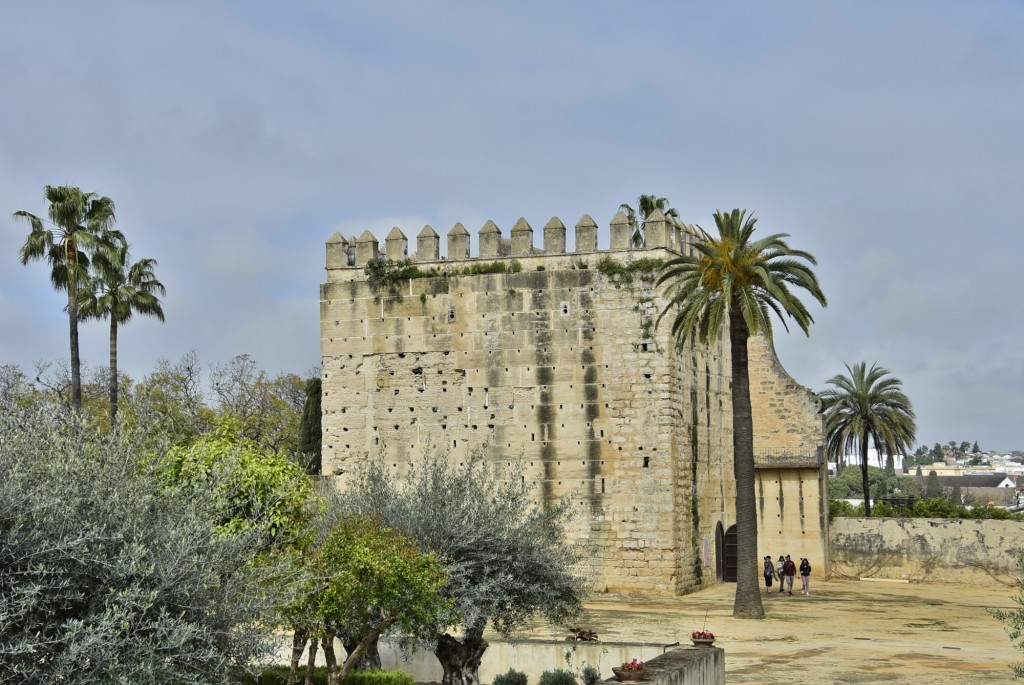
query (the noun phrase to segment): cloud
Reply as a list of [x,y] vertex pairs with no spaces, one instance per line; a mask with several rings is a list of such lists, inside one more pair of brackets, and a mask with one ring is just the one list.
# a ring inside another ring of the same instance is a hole
[[[53,1],[21,5],[6,13],[0,32],[0,88],[0,257],[9,260],[0,271],[0,364],[66,356],[66,320],[41,264],[22,269],[14,260],[26,229],[4,218],[19,208],[43,213],[42,186],[69,182],[113,197],[136,257],[156,257],[167,291],[167,323],[135,320],[123,331],[123,368],[135,376],[194,347],[211,364],[247,351],[269,370],[303,371],[318,363],[318,293],[327,235],[403,230],[412,242],[425,223],[444,235],[458,221],[474,232],[489,218],[507,232],[521,215],[538,231],[555,214],[570,227],[586,212],[602,225],[602,245],[607,245],[607,224],[620,203],[650,191],[668,197],[686,220],[710,227],[713,211],[741,206],[756,212],[763,231],[791,233],[792,244],[816,254],[829,308],[816,311],[811,338],[779,332],[778,352],[796,379],[817,390],[847,362],[878,361],[904,380],[918,411],[922,442],[973,439],[1005,449],[1021,447],[1016,431],[1023,323],[1014,313],[1024,182],[1024,137],[1021,133],[1024,10],[1016,3],[688,4],[649,4],[643,10],[615,3],[486,5],[187,2],[163,5]],[[102,325],[83,327],[83,356],[103,364],[106,340]]]

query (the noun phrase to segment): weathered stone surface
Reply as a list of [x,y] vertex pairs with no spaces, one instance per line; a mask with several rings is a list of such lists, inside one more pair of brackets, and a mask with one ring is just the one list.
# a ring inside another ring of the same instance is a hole
[[629,249],[632,245],[632,236],[633,230],[629,223],[627,216],[620,210],[615,215],[610,223],[611,235],[611,246],[613,250],[618,249]]
[[469,232],[462,223],[456,223],[448,234],[448,258],[452,260],[470,259],[471,241],[471,236]]
[[436,231],[429,225],[425,225],[417,236],[417,249],[415,257],[417,261],[437,261],[440,257],[439,249],[440,243],[440,238]]
[[1011,585],[1019,573],[1016,564],[1017,555],[1024,550],[1024,523],[1017,521],[944,519],[856,518],[838,517],[831,524],[831,551],[833,563],[833,573],[841,577],[897,579],[915,582],[990,582],[994,579]]
[[385,252],[386,258],[390,260],[401,261],[408,257],[408,240],[404,233],[397,227],[393,227],[385,239]]
[[[520,460],[539,501],[568,497],[577,511],[570,534],[587,545],[588,574],[596,590],[658,594],[684,593],[714,582],[721,572],[722,536],[735,522],[728,336],[714,346],[675,346],[667,327],[656,327],[658,293],[649,279],[617,284],[599,272],[591,255],[555,254],[518,256],[522,271],[414,279],[400,285],[400,294],[371,290],[361,269],[330,268],[321,292],[324,470],[341,479],[369,454],[380,455],[400,473],[430,445],[451,450],[455,457],[485,443],[492,459]],[[823,562],[820,469],[804,464],[772,463],[772,449],[790,448],[787,432],[794,433],[793,444],[803,446],[821,419],[806,403],[802,390],[767,361],[758,367],[758,388],[775,388],[755,398],[755,446],[770,457],[758,470],[764,555],[783,538],[788,552]],[[437,262],[442,271],[465,268],[469,234],[459,223],[449,233],[449,262]],[[766,418],[758,423],[759,402],[778,394],[777,420],[795,411],[778,429]],[[486,237],[501,238],[497,226],[490,221],[481,232],[481,253],[493,262],[501,243],[484,246]],[[658,248],[644,250],[644,256],[669,260],[677,253]],[[577,246],[582,233],[597,227],[587,215],[577,225]],[[636,252],[624,250],[605,254],[626,263]]]
[[558,217],[554,217],[544,226],[544,251],[549,254],[564,253],[566,248],[566,228]]

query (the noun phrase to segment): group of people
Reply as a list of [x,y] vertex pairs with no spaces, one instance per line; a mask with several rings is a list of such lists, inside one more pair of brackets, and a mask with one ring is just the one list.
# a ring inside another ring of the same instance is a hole
[[779,555],[777,562],[773,562],[771,555],[765,555],[764,560],[764,576],[767,594],[772,592],[773,580],[779,580],[779,593],[786,592],[791,596],[795,577],[799,569],[802,582],[801,594],[810,596],[809,579],[812,568],[807,558],[800,558],[799,568],[789,555]]

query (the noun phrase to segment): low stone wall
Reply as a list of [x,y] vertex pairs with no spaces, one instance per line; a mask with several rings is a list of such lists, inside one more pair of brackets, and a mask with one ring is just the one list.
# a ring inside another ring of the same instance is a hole
[[[725,685],[725,652],[719,648],[694,648],[684,647],[667,652],[646,662],[647,678],[644,682],[650,685]],[[617,683],[615,678],[604,681],[608,683]]]
[[[541,640],[491,640],[481,662],[480,679],[482,683],[492,683],[495,676],[513,669],[526,673],[530,683],[536,683],[544,671],[568,668],[578,673],[584,665],[593,665],[604,676],[611,676],[611,668],[633,659],[644,661],[648,668],[647,685],[723,685],[725,681],[725,658],[723,649],[643,643],[607,642],[576,643]],[[404,655],[394,644],[380,643],[382,667],[388,669],[400,669],[412,674],[417,682],[441,682],[442,670],[435,656],[430,651],[420,651]]]
[[938,519],[869,518],[838,517],[831,523],[831,575],[839,577],[902,580],[913,582],[995,582],[1013,584],[1019,573],[1016,563],[1017,555],[1024,550],[1024,521]]

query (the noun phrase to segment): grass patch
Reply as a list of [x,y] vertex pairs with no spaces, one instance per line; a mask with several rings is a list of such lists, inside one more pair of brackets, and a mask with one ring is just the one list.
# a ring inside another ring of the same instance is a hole
[[[398,670],[355,670],[343,681],[344,685],[414,685],[414,679],[411,674]],[[284,685],[288,682],[289,668],[285,666],[272,666],[255,675],[247,674],[239,681],[243,685]],[[325,667],[318,667],[314,669],[312,682],[316,685],[327,685],[327,671]],[[305,674],[305,667],[299,667],[299,683],[304,682]]]

